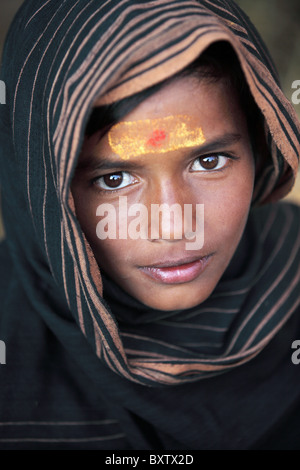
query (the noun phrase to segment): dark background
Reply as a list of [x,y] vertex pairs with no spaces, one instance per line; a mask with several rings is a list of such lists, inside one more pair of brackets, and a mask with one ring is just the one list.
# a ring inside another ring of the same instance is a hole
[[[283,89],[287,97],[291,100],[293,90],[291,86],[294,80],[300,80],[300,0],[236,0],[236,2],[248,15],[264,39],[270,51],[279,72]],[[6,33],[10,23],[16,11],[23,2],[23,0],[0,0],[0,59]],[[292,193],[288,198],[294,200],[300,204],[300,176],[295,188]],[[300,118],[300,104],[294,106]],[[3,234],[0,220],[0,239]]]

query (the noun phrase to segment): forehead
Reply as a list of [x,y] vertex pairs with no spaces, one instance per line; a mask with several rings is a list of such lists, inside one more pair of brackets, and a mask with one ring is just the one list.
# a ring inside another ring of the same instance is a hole
[[[223,135],[236,134],[248,139],[248,128],[245,114],[241,108],[236,91],[226,80],[221,79],[214,83],[194,77],[185,77],[173,81],[143,101],[103,135],[100,130],[88,138],[84,143],[80,157],[81,164],[93,155],[99,160],[108,158],[125,162],[131,160],[136,163],[140,155],[143,161],[153,161],[154,154],[160,155],[165,152],[191,146],[197,141],[197,150],[204,141],[204,146],[215,140],[219,140]],[[179,121],[184,120],[186,127],[185,132],[181,137],[180,145],[176,140],[179,136]],[[170,142],[168,135],[173,129],[173,137]],[[147,154],[140,146],[147,144]]]
[[208,78],[192,75],[190,76],[177,78],[162,87],[144,100],[129,113],[125,117],[122,121],[133,121],[158,118],[173,115],[193,115],[204,116],[209,115],[211,110],[218,108],[218,111],[228,107],[229,103],[239,106],[239,101],[236,90],[227,78],[221,78],[217,80],[212,80]]
[[205,138],[202,130],[197,123],[197,119],[191,115],[172,115],[160,118],[121,122],[112,127],[108,134],[108,141],[110,146],[114,153],[118,154],[121,158],[126,160],[139,155],[155,153],[164,153],[183,148],[199,146],[205,142]]
[[156,153],[164,153],[186,147],[201,146],[206,140],[206,136],[215,132],[218,134],[239,131],[243,125],[243,112],[240,108],[235,90],[231,88],[227,81],[220,80],[214,83],[192,77],[185,77],[177,80],[165,86],[160,90],[145,100],[119,122],[112,127],[106,136],[111,150],[123,159],[129,159],[137,155]]

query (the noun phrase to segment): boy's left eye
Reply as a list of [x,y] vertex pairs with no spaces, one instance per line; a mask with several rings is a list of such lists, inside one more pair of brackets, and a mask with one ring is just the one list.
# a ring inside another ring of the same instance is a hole
[[194,161],[191,167],[192,172],[193,171],[201,171],[218,170],[224,167],[227,163],[229,159],[229,157],[225,155],[219,154],[213,154],[211,155],[206,155],[199,157],[195,160]]

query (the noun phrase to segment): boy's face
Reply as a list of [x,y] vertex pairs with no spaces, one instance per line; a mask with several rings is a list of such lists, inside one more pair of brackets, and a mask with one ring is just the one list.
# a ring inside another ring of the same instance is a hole
[[[245,116],[240,107],[236,94],[224,80],[212,83],[192,77],[186,77],[173,82],[143,102],[101,138],[96,134],[85,141],[72,185],[72,190],[78,219],[100,267],[128,293],[150,307],[162,310],[186,309],[201,303],[210,296],[228,265],[239,243],[246,223],[251,202],[254,182],[254,163]],[[177,217],[182,209],[182,220],[167,215],[154,223],[150,216],[154,204],[171,206],[177,203]],[[184,224],[189,217],[189,232],[194,231],[195,239],[190,239]],[[104,230],[109,231],[111,238],[103,239],[104,222],[108,224]],[[136,212],[134,207],[127,213],[132,204],[139,204],[140,211]],[[185,205],[189,205],[192,211],[184,213]],[[139,237],[132,235],[134,226]],[[204,208],[204,232],[202,226]]]

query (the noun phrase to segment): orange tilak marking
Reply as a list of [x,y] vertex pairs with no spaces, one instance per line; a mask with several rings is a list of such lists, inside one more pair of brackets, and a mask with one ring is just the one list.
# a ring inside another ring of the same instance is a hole
[[162,118],[120,122],[114,125],[108,133],[108,142],[113,152],[125,160],[146,154],[157,153],[165,153],[184,148],[199,146],[203,144],[206,140],[202,130],[198,123],[198,119],[192,116],[186,115],[178,115],[174,116],[170,115]]
[[164,130],[156,129],[155,129],[152,134],[152,135],[148,140],[146,144],[153,147],[159,147],[163,144],[162,143],[166,138],[166,133]]
[[166,138],[166,132],[163,130],[155,129],[152,134],[152,135],[148,140],[146,144],[154,147],[158,147],[162,145],[162,143]]

